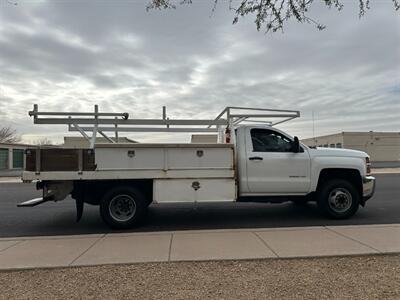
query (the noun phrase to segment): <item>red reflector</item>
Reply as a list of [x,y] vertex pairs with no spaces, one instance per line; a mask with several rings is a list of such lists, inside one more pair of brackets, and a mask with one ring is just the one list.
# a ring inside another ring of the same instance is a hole
[[226,143],[230,143],[231,141],[231,130],[228,128],[226,128],[225,133],[225,141]]

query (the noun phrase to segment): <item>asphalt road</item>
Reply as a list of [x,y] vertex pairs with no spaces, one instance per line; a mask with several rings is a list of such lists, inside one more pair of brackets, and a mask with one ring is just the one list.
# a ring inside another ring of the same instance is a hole
[[[276,204],[248,203],[203,204],[196,206],[192,204],[173,204],[151,205],[146,223],[138,228],[129,231],[153,231],[176,230],[209,229],[238,228],[265,228],[303,226],[381,224],[400,223],[400,174],[382,174],[377,176],[377,186],[375,195],[367,204],[366,208],[361,208],[355,216],[348,220],[332,220],[322,217],[314,204],[310,204],[304,207],[299,207],[290,203]],[[0,183],[0,237],[54,235],[65,235],[116,232],[107,228],[100,218],[97,206],[85,205],[83,217],[79,223],[75,222],[76,211],[74,201],[69,198],[57,203],[50,202],[31,208],[16,208],[17,203],[40,196],[40,192],[35,190],[34,184],[12,183]]]

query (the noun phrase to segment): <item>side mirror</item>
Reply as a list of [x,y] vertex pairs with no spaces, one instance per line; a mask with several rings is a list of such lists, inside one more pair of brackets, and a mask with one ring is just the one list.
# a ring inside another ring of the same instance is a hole
[[292,144],[292,151],[295,153],[299,153],[300,151],[300,145],[299,140],[297,136],[295,136],[293,141]]

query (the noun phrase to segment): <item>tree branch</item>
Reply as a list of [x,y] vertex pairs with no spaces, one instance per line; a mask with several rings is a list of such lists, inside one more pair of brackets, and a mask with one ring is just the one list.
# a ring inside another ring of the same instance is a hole
[[1,128],[0,129],[0,142],[3,143],[16,143],[20,141],[20,137],[17,134],[16,130],[15,130],[10,127],[3,127]]
[[[308,15],[308,11],[314,2],[321,2],[329,8],[334,8],[339,11],[343,9],[344,5],[341,0],[241,0],[235,9],[232,5],[234,0],[229,0],[229,9],[234,11],[235,15],[233,19],[233,24],[236,24],[240,18],[249,15],[255,15],[255,24],[258,31],[264,28],[266,32],[272,31],[275,32],[279,30],[283,31],[285,25],[288,20],[294,19],[301,23],[307,23],[314,24],[318,30],[323,30],[326,26],[315,20]],[[176,4],[191,4],[194,0],[151,0],[147,6],[147,10],[152,9],[157,9],[176,8]],[[359,18],[363,17],[370,8],[370,0],[359,0]],[[400,0],[392,0],[396,11],[400,10]],[[218,0],[209,0],[214,2],[212,13],[215,11]]]

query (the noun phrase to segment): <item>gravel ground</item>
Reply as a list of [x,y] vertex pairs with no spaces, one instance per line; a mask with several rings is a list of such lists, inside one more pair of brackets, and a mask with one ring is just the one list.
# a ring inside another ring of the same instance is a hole
[[371,256],[309,259],[274,259],[243,261],[183,262],[177,263],[153,263],[126,265],[66,268],[0,272],[0,299],[97,299],[101,298],[112,299],[275,299],[400,299],[400,255],[389,255],[385,256]]

